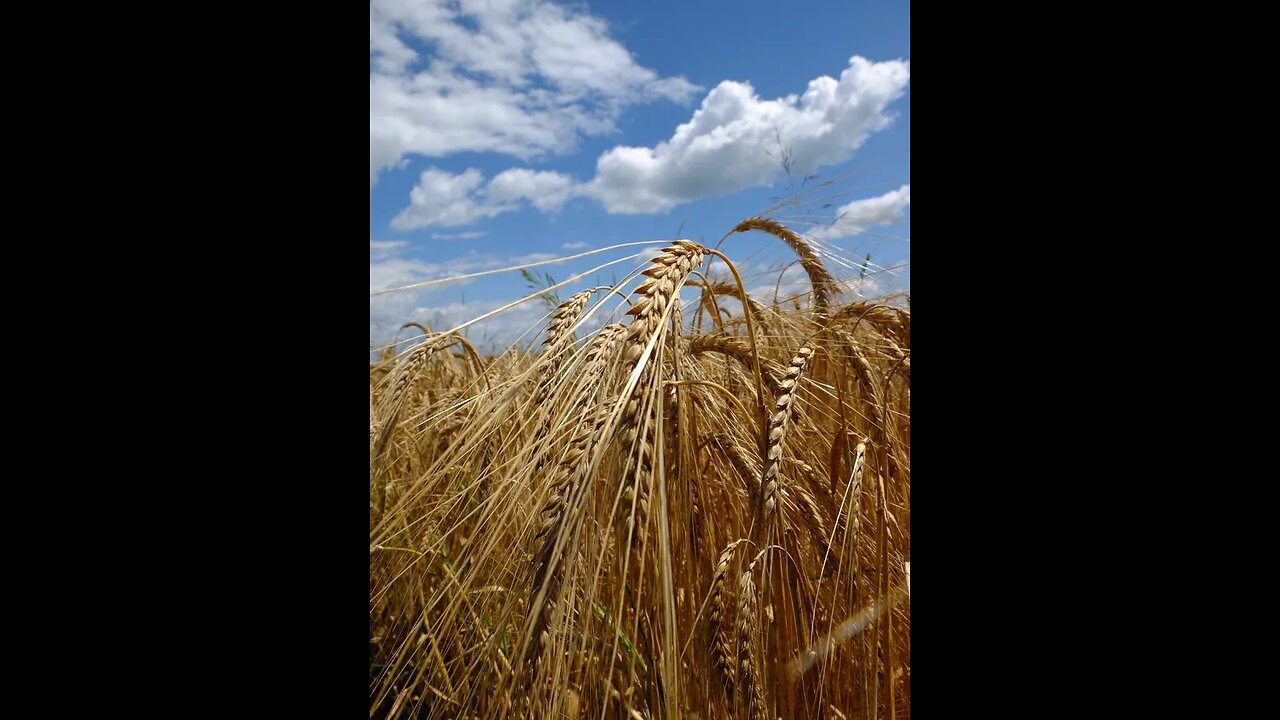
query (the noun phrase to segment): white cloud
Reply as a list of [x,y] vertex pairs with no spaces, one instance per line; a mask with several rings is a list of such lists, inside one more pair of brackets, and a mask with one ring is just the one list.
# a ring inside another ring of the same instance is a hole
[[[806,306],[809,301],[808,296],[812,288],[808,275],[799,264],[788,263],[783,270],[775,266],[754,265],[747,263],[739,272],[744,278],[749,296],[766,305],[772,305],[775,298],[785,307],[790,307],[790,298],[799,298]],[[751,280],[754,276],[757,282],[752,287]]]
[[370,257],[371,261],[388,259],[397,255],[409,245],[408,241],[375,241],[370,239]]
[[533,171],[523,168],[509,169],[497,175],[486,186],[482,173],[474,167],[456,175],[434,168],[422,172],[418,185],[410,192],[410,204],[390,222],[393,228],[404,230],[430,226],[453,226],[470,224],[478,220],[517,210],[526,199],[545,213],[557,210],[578,191],[572,177],[552,171]]
[[[772,305],[776,297],[783,308],[791,308],[794,298],[803,307],[810,307],[812,300],[812,284],[804,268],[796,262],[794,254],[779,242],[769,238],[761,253],[735,264],[749,296],[767,306]],[[834,276],[840,289],[842,301],[871,298],[900,287],[901,262],[893,262],[888,269],[878,265],[873,257],[868,263],[868,270],[864,277],[860,272],[865,255],[855,255],[834,246],[828,246],[819,241],[815,243],[816,249],[827,268]],[[710,278],[733,284],[733,278],[720,264]],[[735,314],[741,314],[740,304],[730,298],[720,298],[716,301]]]
[[[610,37],[604,20],[542,0],[373,0],[370,5],[370,184],[381,170],[395,165],[408,153],[436,157],[463,151],[493,151],[524,159],[571,150],[580,136],[612,132],[615,119],[626,105],[659,99],[686,100],[699,88],[682,78],[664,78],[636,63],[628,50]],[[424,58],[412,45],[430,45],[433,54]]]
[[567,250],[578,250],[590,248],[590,245],[583,241],[576,241],[562,244],[560,248]]
[[838,81],[825,75],[811,81],[804,94],[762,101],[749,83],[724,80],[708,94],[690,121],[679,126],[671,138],[652,147],[617,146],[598,157],[596,176],[585,191],[599,199],[610,213],[662,212],[683,202],[734,192],[749,187],[769,184],[780,171],[780,150],[785,149],[791,160],[793,174],[807,174],[820,167],[847,161],[872,133],[887,127],[893,118],[885,109],[904,92],[909,79],[909,62],[901,61],[872,62],[854,55]]
[[817,238],[830,240],[860,233],[874,226],[889,224],[902,215],[910,204],[910,185],[908,184],[877,197],[853,201],[838,208],[835,213],[835,221],[829,226],[817,228],[812,234]]
[[[548,306],[535,298],[467,327],[463,332],[480,352],[502,352],[517,342],[537,352],[549,314]],[[399,321],[376,341],[371,332],[371,345],[376,346],[390,342],[401,323],[411,320],[426,323],[434,330],[447,330],[474,319],[511,302],[516,298],[497,300],[492,299],[459,301],[434,304],[422,304],[410,308],[405,320]],[[575,333],[579,338],[609,322],[625,321],[626,304],[615,296],[603,298],[603,303],[590,317],[585,319]],[[589,308],[602,300],[602,294],[593,295]],[[567,288],[559,291],[561,298],[567,297],[571,290]],[[401,337],[409,337],[407,330]]]
[[451,233],[432,233],[429,238],[437,240],[478,239],[487,235],[487,231],[467,231],[469,232]]
[[[402,324],[409,321],[424,322],[435,331],[448,330],[508,303],[511,300],[469,300],[434,304],[400,303],[393,323],[385,324],[381,330],[375,330],[373,324],[373,311],[371,307],[371,346],[378,347],[391,341]],[[463,332],[480,352],[495,352],[503,350],[525,333],[537,327],[548,309],[536,299],[514,307],[466,328]],[[535,337],[532,333],[525,337],[526,344]],[[406,332],[401,332],[400,338],[410,337]]]
[[[474,272],[553,259],[556,255],[539,253],[515,257],[473,251],[460,257],[442,262],[428,262],[399,256],[398,252],[405,246],[398,241],[378,244],[400,246],[379,259],[370,258],[370,292],[408,285],[425,280],[443,279]],[[391,341],[397,330],[405,322],[427,320],[434,329],[438,322],[430,317],[430,297],[442,291],[453,291],[472,282],[471,280],[460,280],[437,285],[374,296],[370,297],[370,346],[377,346]],[[445,320],[456,318],[454,322],[441,329],[447,329],[509,301],[492,302],[490,306],[469,316],[461,316],[449,313],[439,316]]]
[[416,281],[448,278],[463,274],[508,266],[537,262],[552,259],[557,256],[546,253],[537,253],[521,256],[511,257],[488,253],[473,252],[444,262],[429,262],[394,256],[370,262],[370,292],[409,284]]
[[491,217],[503,212],[504,208],[489,206],[472,199],[471,195],[485,180],[479,170],[472,168],[456,175],[434,168],[429,168],[422,173],[418,184],[410,193],[410,206],[397,215],[390,223],[393,228],[404,230],[433,225],[450,226],[467,224],[484,217]]
[[[456,176],[430,169],[411,195],[411,204],[392,224],[403,229],[428,225],[463,224],[519,208],[520,200],[529,200],[542,211],[556,211],[571,197],[590,196],[600,201],[608,212],[625,214],[663,212],[681,203],[734,192],[772,182],[782,172],[780,161],[784,149],[794,175],[806,175],[821,167],[847,161],[872,133],[885,128],[893,121],[887,106],[904,93],[909,79],[909,63],[902,61],[871,62],[855,55],[838,80],[825,76],[810,81],[806,93],[772,100],[760,100],[750,84],[725,80],[708,94],[689,122],[679,125],[670,139],[651,147],[617,146],[598,157],[595,178],[583,184],[562,173],[515,168],[502,172],[482,189],[482,176],[474,169]],[[871,212],[877,208],[857,206],[856,212]]]
[[558,210],[571,196],[574,191],[575,181],[569,176],[551,171],[537,172],[522,168],[516,168],[503,171],[491,181],[487,189],[487,196],[490,202],[500,203],[513,203],[523,199],[528,199],[539,209],[545,212]]

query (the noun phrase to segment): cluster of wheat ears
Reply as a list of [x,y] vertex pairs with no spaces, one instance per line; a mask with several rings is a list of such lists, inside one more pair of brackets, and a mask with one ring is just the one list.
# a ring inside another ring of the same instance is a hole
[[[750,297],[729,257],[689,240],[672,241],[616,286],[591,288],[570,296],[552,313],[538,353],[518,347],[482,358],[459,331],[432,332],[406,352],[386,350],[370,370],[370,716],[448,718],[896,718],[910,715],[910,302],[906,293],[852,302],[809,239],[770,219],[754,217],[731,232],[761,231],[778,237],[795,252],[810,281],[803,304]],[[742,309],[728,319],[723,304]]]

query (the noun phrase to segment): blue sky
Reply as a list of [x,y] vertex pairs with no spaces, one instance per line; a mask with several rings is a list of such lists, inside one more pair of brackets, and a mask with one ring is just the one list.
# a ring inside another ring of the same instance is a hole
[[[797,230],[813,233],[839,276],[856,279],[862,259],[871,252],[870,278],[846,287],[851,296],[909,287],[910,175],[909,3],[890,0],[827,2],[607,2],[372,0],[370,30],[370,292],[427,280],[547,259],[626,242],[684,237],[713,244],[737,222],[805,189],[813,201],[772,215]],[[519,273],[507,273],[370,297],[370,346],[388,342],[402,323],[417,319],[443,330],[529,293]],[[748,288],[772,292],[780,270],[795,257],[777,240],[755,233],[734,236],[721,247],[748,276]],[[493,348],[511,341],[540,320],[545,308],[532,301],[468,330],[473,340]],[[543,268],[557,279],[646,248],[626,248]],[[640,257],[601,273],[605,282],[640,265]],[[596,283],[592,276],[559,291],[562,296]],[[794,267],[783,278],[785,288],[804,284]],[[783,153],[792,157],[790,177],[781,166]]]

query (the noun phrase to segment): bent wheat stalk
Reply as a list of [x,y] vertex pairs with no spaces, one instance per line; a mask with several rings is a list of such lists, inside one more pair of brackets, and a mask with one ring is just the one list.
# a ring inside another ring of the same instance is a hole
[[761,217],[752,217],[744,220],[734,227],[731,233],[745,232],[753,229],[765,232],[779,238],[791,248],[797,255],[803,268],[809,277],[814,295],[814,307],[821,314],[827,314],[832,296],[838,292],[838,286],[834,278],[821,261],[812,246],[799,235],[778,221]]

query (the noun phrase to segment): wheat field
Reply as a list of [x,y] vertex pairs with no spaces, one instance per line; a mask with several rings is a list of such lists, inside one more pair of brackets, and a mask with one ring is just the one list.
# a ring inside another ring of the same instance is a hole
[[[857,298],[830,249],[772,219],[755,217],[738,224],[716,248],[682,239],[646,247],[620,282],[575,292],[554,307],[537,340],[494,353],[479,353],[459,328],[441,331],[414,323],[411,347],[387,346],[370,366],[370,718],[910,718],[910,293]],[[749,293],[732,258],[736,233],[766,233],[789,248],[808,277],[805,292],[784,298]]]

